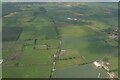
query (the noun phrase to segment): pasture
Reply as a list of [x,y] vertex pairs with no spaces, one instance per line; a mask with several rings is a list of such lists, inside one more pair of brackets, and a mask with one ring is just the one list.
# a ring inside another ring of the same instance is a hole
[[[54,72],[52,77],[59,78],[97,78],[99,73],[101,73],[101,77],[108,77],[104,69],[99,69],[95,67],[95,66],[91,64],[94,61],[101,60],[104,58],[109,56],[108,62],[110,63],[109,68],[117,73],[118,69],[118,46],[117,48],[118,43],[117,41],[108,37],[109,36],[110,36],[107,31],[113,31],[109,28],[116,29],[117,25],[117,5],[116,3],[112,3],[112,5],[108,3],[96,3],[97,5],[92,4],[94,3],[83,3],[79,4],[75,3],[37,3],[23,3],[25,4],[19,3],[15,3],[13,6],[17,8],[13,8],[18,10],[7,12],[9,14],[3,16],[3,30],[2,28],[3,34],[3,57],[4,61],[3,66],[3,77],[6,78],[49,78],[51,73],[51,70],[53,65],[52,63],[54,59],[53,56],[55,54],[59,54],[56,63],[55,67],[56,71]],[[57,53],[59,49],[64,51],[64,53]],[[61,45],[60,43],[61,40]],[[19,4],[19,8],[18,7]]]
[[[53,53],[56,53],[56,49],[58,46],[58,41],[56,37],[56,32],[52,26],[53,25],[50,21],[46,16],[41,17],[39,14],[39,16],[35,16],[31,15],[31,13],[23,11],[24,12],[17,12],[19,13],[15,16],[19,16],[21,17],[17,17],[13,16],[18,20],[15,22],[13,20],[15,19],[13,18],[6,18],[5,16],[3,23],[6,27],[3,27],[3,57],[5,61],[4,60],[3,67],[3,77],[6,78],[14,78],[12,77],[19,78],[39,78],[39,77],[44,78],[49,78],[52,66],[52,57]],[[46,47],[43,46],[45,45],[49,45],[51,49],[47,50],[46,51]],[[37,39],[36,43],[35,40],[35,39]],[[19,27],[17,26],[19,23]],[[11,19],[11,22],[10,21],[9,19]],[[12,21],[14,22],[13,24]],[[33,48],[36,47],[35,49]],[[41,49],[40,47],[41,45]],[[27,14],[29,15],[26,15]],[[11,25],[8,25],[9,24]]]
[[55,74],[56,72],[55,77],[60,78],[98,78],[99,72],[101,75],[100,76],[101,78],[105,78],[108,77],[108,73],[107,75],[106,71],[103,71],[105,70],[101,68],[101,69],[96,68],[93,64],[85,64],[87,65],[75,66],[69,67],[61,69],[56,70]]

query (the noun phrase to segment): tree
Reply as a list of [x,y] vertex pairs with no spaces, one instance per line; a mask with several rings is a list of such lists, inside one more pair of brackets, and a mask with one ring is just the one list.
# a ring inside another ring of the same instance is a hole
[[34,40],[34,45],[33,49],[37,48],[36,47],[36,45],[37,39]]
[[45,15],[47,11],[46,10],[44,7],[40,7],[39,9],[41,13],[41,14]]

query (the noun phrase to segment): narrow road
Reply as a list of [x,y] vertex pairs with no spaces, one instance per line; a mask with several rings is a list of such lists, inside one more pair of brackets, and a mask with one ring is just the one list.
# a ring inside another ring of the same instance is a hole
[[60,40],[59,44],[57,49],[58,49],[56,53],[54,54],[53,59],[52,66],[53,64],[50,75],[49,80],[51,80],[52,76],[53,78],[53,73],[56,69],[56,61],[59,57],[59,55],[61,51],[61,43],[62,45],[61,41],[62,43],[61,38],[61,36],[58,29],[57,25],[54,20],[53,18],[48,15],[46,15],[50,20],[53,24],[53,26],[55,30],[57,35],[57,39]]
[[61,40],[59,43],[57,52],[54,54],[53,59],[52,66],[53,64],[50,75],[49,80],[51,80],[51,79],[53,75],[53,73],[56,69],[56,61],[59,57],[59,55],[61,51]]

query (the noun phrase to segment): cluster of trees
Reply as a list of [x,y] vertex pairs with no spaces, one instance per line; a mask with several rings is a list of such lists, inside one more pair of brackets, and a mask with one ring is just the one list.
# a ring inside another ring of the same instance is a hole
[[80,57],[71,57],[67,58],[59,59],[60,60],[68,60],[78,58]]

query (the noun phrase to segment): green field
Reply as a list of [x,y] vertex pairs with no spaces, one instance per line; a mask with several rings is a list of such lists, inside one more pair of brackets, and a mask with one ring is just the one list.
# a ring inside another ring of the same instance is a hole
[[[57,70],[53,73],[52,77],[59,78],[86,78],[84,77],[91,78],[97,78],[99,72],[102,74],[101,77],[109,77],[104,69],[99,69],[92,65],[92,62],[100,60],[102,60],[106,57],[109,57],[108,62],[110,63],[109,67],[110,71],[114,71],[117,75],[118,69],[118,40],[117,40],[110,38],[112,31],[116,30],[118,25],[117,22],[117,13],[118,6],[117,8],[117,3],[3,3],[3,23],[2,21],[3,27],[2,29],[3,33],[3,60],[4,58],[3,67],[3,77],[6,78],[50,78],[51,72],[53,65],[53,59],[54,61],[53,55],[57,53],[59,58],[56,59],[56,64],[55,69]],[[64,50],[64,54],[60,54],[59,50]],[[10,9],[8,11],[4,10],[6,9]],[[90,72],[94,72],[91,75]]]
[[87,65],[76,66],[68,67],[69,68],[60,69],[56,70],[55,75],[56,73],[55,77],[60,78],[98,78],[98,74],[100,73],[101,74],[100,77],[104,78],[108,77],[108,75],[103,69],[99,69],[95,67],[95,66],[91,64],[87,64]]

